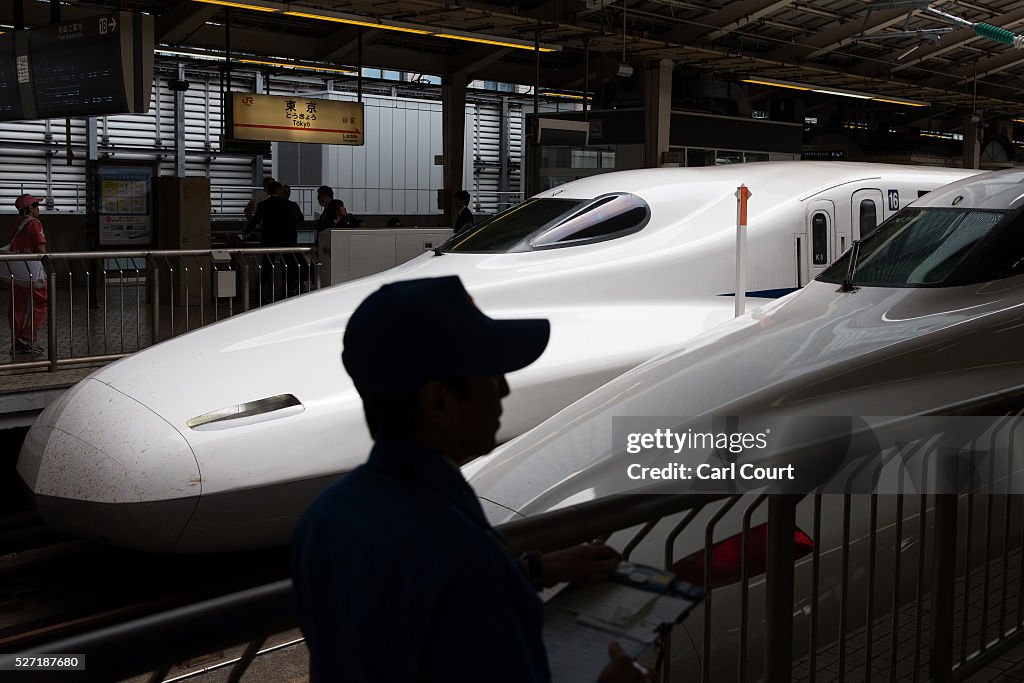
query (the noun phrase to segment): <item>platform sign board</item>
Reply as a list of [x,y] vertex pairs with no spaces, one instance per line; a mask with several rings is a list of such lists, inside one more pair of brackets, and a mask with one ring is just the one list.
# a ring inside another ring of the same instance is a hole
[[95,177],[97,204],[99,241],[100,246],[131,245],[149,245],[153,238],[153,192],[154,170],[152,166],[111,165],[100,162],[97,167]]
[[363,103],[330,100],[297,96],[276,96],[245,93],[233,93],[233,139],[344,145],[364,145]]
[[153,16],[127,12],[108,12],[99,15],[0,36],[0,95],[4,100],[0,107],[0,120],[77,117],[148,111],[153,83]]

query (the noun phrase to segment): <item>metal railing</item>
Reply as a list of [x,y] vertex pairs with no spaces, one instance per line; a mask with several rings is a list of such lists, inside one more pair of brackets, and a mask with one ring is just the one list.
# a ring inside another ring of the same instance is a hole
[[[21,306],[26,324],[15,333],[12,323],[0,329],[0,370],[46,367],[52,372],[67,365],[110,362],[158,342],[255,307],[321,288],[321,266],[312,247],[210,250],[105,251],[41,254],[0,254],[0,262],[41,261],[46,272],[46,303],[33,296],[27,284],[15,281],[13,274],[6,278],[4,296],[10,311]],[[31,320],[45,306],[46,328],[35,333]],[[45,349],[45,360],[25,346],[19,339],[34,341]]]
[[[513,555],[528,549],[546,551],[608,536],[627,556],[661,554],[666,567],[698,566],[707,596],[701,610],[675,629],[660,660],[660,680],[710,681],[875,680],[961,680],[1024,640],[1024,591],[1021,552],[1024,541],[1024,496],[986,496],[984,518],[974,516],[975,493],[906,495],[901,491],[893,495],[830,494],[790,495],[743,494],[615,495],[500,525]],[[91,676],[104,681],[155,670],[153,681],[163,680],[173,663],[230,646],[249,643],[228,680],[238,680],[269,636],[295,627],[290,582],[286,580],[36,647],[34,652],[85,653]],[[936,411],[942,415],[1008,414],[996,427],[1009,430],[1011,450],[1017,428],[1024,422],[1024,386],[1010,392],[978,398]],[[738,579],[717,574],[716,551],[726,533],[742,547]],[[812,528],[813,550],[799,557],[793,538],[799,522]],[[898,456],[884,455],[860,464],[854,475],[881,469]],[[755,541],[754,522],[764,524],[763,549]],[[909,464],[919,455],[913,449],[898,455]]]

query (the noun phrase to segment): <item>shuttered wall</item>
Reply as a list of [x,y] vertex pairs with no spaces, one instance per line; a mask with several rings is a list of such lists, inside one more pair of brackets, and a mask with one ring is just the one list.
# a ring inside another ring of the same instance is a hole
[[[47,212],[83,213],[85,208],[86,121],[82,119],[71,119],[72,161],[68,164],[65,119],[0,123],[0,213],[14,213],[13,201],[22,192],[49,197]],[[186,176],[210,176],[215,217],[219,214],[239,214],[253,192],[253,157],[219,153],[221,103],[219,81],[206,74],[185,72],[192,86],[185,93]],[[149,113],[143,115],[131,114],[96,118],[100,158],[158,162],[162,176],[174,173],[174,93],[168,86],[168,76],[155,78]],[[236,90],[252,90],[253,78],[232,78]],[[270,172],[270,163],[267,159],[264,170]]]
[[[274,161],[265,158],[262,173],[255,173],[253,156],[219,152],[222,106],[218,73],[186,68],[185,117],[186,175],[210,177],[213,217],[238,218],[253,191],[254,179],[277,172],[280,181],[295,185],[331,185],[356,215],[429,214],[437,212],[437,192],[442,186],[442,167],[433,162],[442,152],[441,101],[377,95],[365,95],[366,144],[360,147],[293,145],[275,145]],[[72,158],[67,163],[65,119],[0,123],[0,213],[14,213],[13,199],[25,192],[48,197],[47,212],[83,213],[85,209],[86,120],[71,119]],[[465,186],[472,193],[474,213],[495,213],[521,186],[522,111],[516,103],[507,104],[507,121],[503,126],[501,102],[476,102],[466,105]],[[168,86],[172,71],[156,77],[148,114],[97,117],[100,159],[157,161],[162,176],[174,174],[174,93]],[[279,95],[299,93],[354,101],[354,93],[325,92],[319,78],[271,78],[263,91]],[[254,91],[255,74],[239,73],[231,79],[235,91]],[[507,187],[502,185],[501,166],[502,137],[507,134]],[[312,199],[306,193],[292,198],[308,203]]]
[[[471,201],[474,213],[493,214],[521,200],[521,186],[523,115],[520,105],[507,101],[479,103],[474,106],[472,145],[473,152],[472,169]],[[470,166],[466,166],[468,179]]]

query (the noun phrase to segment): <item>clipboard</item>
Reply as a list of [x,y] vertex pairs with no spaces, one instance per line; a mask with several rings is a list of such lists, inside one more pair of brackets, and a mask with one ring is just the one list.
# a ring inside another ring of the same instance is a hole
[[568,587],[546,602],[543,629],[543,636],[553,683],[594,683],[609,662],[608,644],[616,640],[630,656],[637,657],[686,617],[704,598],[704,592],[686,583],[677,582],[674,574],[651,566],[623,562],[609,580]]

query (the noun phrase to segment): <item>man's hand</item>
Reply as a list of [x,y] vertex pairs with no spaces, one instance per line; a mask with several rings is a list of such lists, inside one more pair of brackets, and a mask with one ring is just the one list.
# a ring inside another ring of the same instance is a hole
[[634,660],[625,653],[617,642],[610,642],[609,647],[609,655],[612,660],[603,670],[597,683],[645,683],[652,680],[649,674],[641,670]]
[[574,546],[542,555],[541,561],[544,583],[549,587],[561,582],[578,580],[596,577],[606,577],[617,567],[621,560],[621,553],[601,542],[593,542]]

